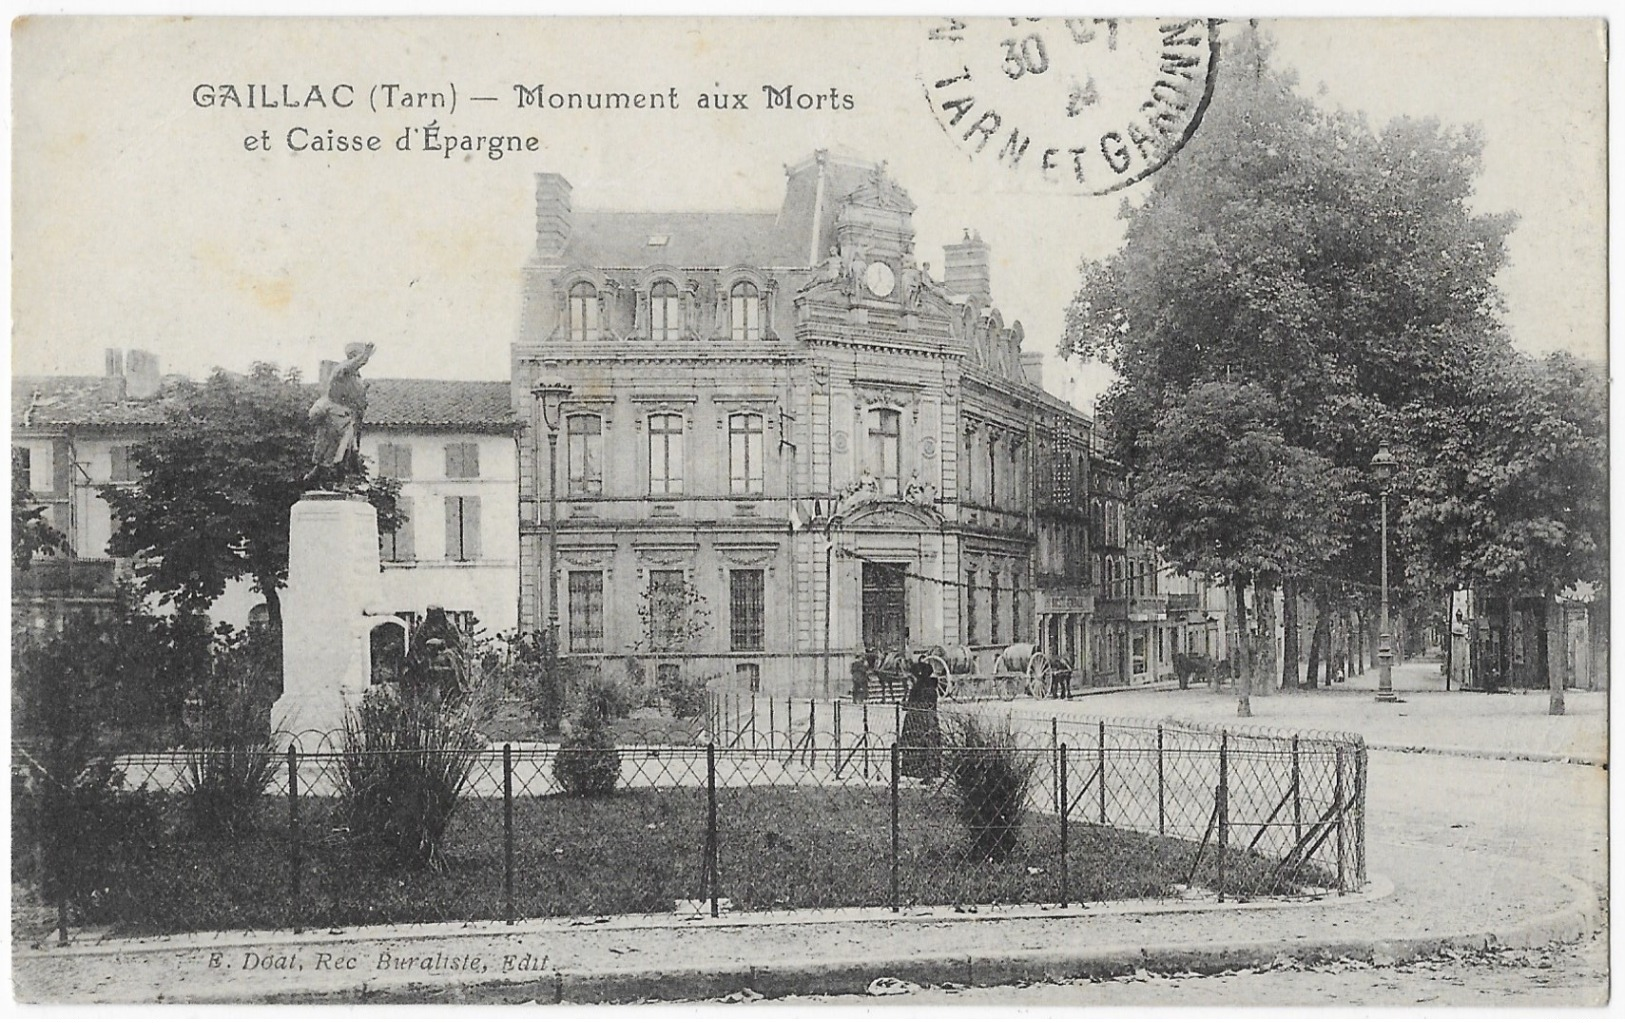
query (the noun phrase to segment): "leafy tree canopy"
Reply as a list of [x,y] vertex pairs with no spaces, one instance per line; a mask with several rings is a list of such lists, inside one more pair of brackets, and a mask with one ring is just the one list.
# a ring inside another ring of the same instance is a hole
[[[290,510],[303,494],[310,464],[311,434],[306,415],[316,393],[294,371],[280,372],[272,365],[257,362],[246,376],[217,370],[202,384],[187,383],[168,406],[165,424],[154,437],[131,451],[139,472],[136,484],[101,488],[118,524],[109,546],[112,555],[138,558],[135,572],[146,592],[168,599],[184,612],[203,612],[222,595],[229,581],[246,577],[265,598],[273,627],[281,626],[277,590],[287,579]],[[396,508],[398,485],[391,479],[353,481],[379,511],[379,530],[392,531],[401,520]]]
[[13,571],[22,571],[27,569],[35,556],[67,552],[67,538],[48,521],[45,506],[36,501],[30,487],[30,481],[18,455],[14,451],[12,459],[12,525]]

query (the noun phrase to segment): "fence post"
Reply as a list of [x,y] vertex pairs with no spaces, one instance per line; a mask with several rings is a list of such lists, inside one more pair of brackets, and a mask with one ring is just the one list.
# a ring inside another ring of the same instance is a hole
[[1357,884],[1363,887],[1367,879],[1366,873],[1365,824],[1368,775],[1368,756],[1367,749],[1363,740],[1357,748],[1355,776],[1356,793],[1354,798],[1357,810],[1354,830],[1355,880]]
[[768,752],[770,756],[775,754],[776,746],[776,718],[774,702],[770,696],[767,701],[769,718],[768,727]]
[[1098,722],[1098,759],[1099,781],[1099,823],[1104,826],[1107,820],[1107,807],[1106,774],[1107,769],[1106,754],[1106,727],[1105,722]]
[[869,778],[871,767],[870,738],[868,705],[866,701],[862,706],[862,713],[864,764],[864,775],[865,779]]
[[1069,840],[1068,819],[1069,815],[1067,746],[1063,744],[1058,747],[1058,780],[1057,789],[1060,820],[1060,905],[1064,910],[1069,904],[1068,850]]
[[759,744],[758,738],[756,695],[753,691],[750,695],[750,722],[751,744],[750,748],[752,752],[756,752]]
[[816,705],[813,699],[809,698],[808,702],[809,712],[808,743],[807,742],[808,756],[806,763],[810,766],[815,766],[817,761],[816,728]]
[[895,744],[901,741],[902,717],[901,703],[893,703],[894,709],[894,730],[893,743]]
[[899,887],[899,794],[900,772],[899,748],[894,741],[890,751],[890,893],[891,908],[895,912],[900,911]]
[[711,915],[714,919],[719,916],[719,840],[717,825],[716,766],[716,755],[715,744],[707,746],[707,783],[708,805],[707,830],[707,884]]
[[1344,748],[1339,744],[1335,751],[1335,768],[1334,799],[1336,810],[1336,867],[1337,887],[1340,894],[1346,893],[1345,862],[1346,858],[1345,841],[1344,756]]
[[1228,736],[1226,732],[1221,731],[1221,739],[1219,765],[1219,781],[1216,794],[1217,838],[1217,894],[1219,902],[1223,901],[1225,889],[1225,866],[1228,826]]
[[786,747],[787,755],[793,754],[796,745],[795,740],[794,711],[793,698],[786,695]]
[[514,892],[514,845],[512,743],[503,743],[503,797],[504,819],[504,887],[506,920],[511,926],[516,920]]
[[834,766],[835,774],[838,780],[841,772],[842,726],[841,701],[835,700],[832,705],[833,726],[834,740],[833,744],[834,754]]
[[[1052,715],[1051,744],[1052,770],[1052,777],[1058,779],[1061,771],[1059,751],[1061,747],[1058,741],[1058,718]],[[1056,793],[1056,809],[1059,814],[1063,803],[1057,786]]]
[[1156,729],[1156,747],[1157,813],[1158,835],[1166,835],[1165,805],[1164,726],[1159,724]]
[[296,742],[290,742],[287,753],[289,817],[290,904],[290,919],[293,932],[297,934],[303,931],[300,918],[301,886],[301,853],[299,829],[298,796],[298,750]]
[[1299,737],[1294,735],[1291,740],[1291,787],[1293,806],[1294,836],[1295,847],[1301,846],[1303,837],[1302,826],[1300,786],[1301,778]]

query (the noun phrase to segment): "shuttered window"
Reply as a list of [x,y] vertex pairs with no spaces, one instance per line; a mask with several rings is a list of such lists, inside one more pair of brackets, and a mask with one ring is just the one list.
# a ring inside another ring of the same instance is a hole
[[480,474],[479,463],[479,451],[477,443],[456,443],[445,445],[446,464],[446,478],[463,479],[478,478]]
[[470,561],[480,558],[480,499],[476,497],[459,497],[445,497],[445,511],[446,559],[456,561]]
[[415,560],[414,535],[414,527],[411,519],[412,499],[399,496],[396,500],[397,509],[403,520],[394,532],[381,534],[380,539],[382,559],[388,562],[405,562]]
[[380,443],[378,450],[378,475],[398,479],[410,479],[412,475],[412,450],[409,445],[396,443]]

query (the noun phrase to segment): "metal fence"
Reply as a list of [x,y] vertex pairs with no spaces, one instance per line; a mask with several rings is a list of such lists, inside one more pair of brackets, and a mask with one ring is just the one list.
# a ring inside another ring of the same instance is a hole
[[[762,699],[716,693],[696,731],[697,740],[563,754],[556,744],[518,743],[478,750],[356,754],[305,741],[281,750],[245,816],[229,829],[199,821],[193,789],[202,753],[171,752],[120,758],[121,793],[143,807],[114,853],[101,856],[72,886],[56,885],[27,930],[107,936],[252,928],[308,929],[413,922],[869,907],[1055,905],[1120,898],[1244,898],[1322,894],[1356,888],[1364,881],[1365,748],[1355,741],[1209,731],[1160,723],[1047,721],[1048,735],[1031,736],[1033,722],[1015,721],[1017,742],[1000,751],[899,743],[907,713],[903,708]],[[587,796],[566,793],[559,760],[588,754],[613,758],[614,794]],[[421,820],[445,809],[444,788],[410,779],[449,777],[457,794],[444,831],[426,844]],[[358,778],[391,777],[381,813],[357,816]],[[25,838],[14,854],[14,881],[36,882],[44,861]],[[36,790],[51,784],[21,754],[14,766]]]

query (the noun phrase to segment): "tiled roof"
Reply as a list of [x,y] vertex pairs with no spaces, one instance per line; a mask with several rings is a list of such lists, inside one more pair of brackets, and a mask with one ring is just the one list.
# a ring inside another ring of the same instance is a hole
[[564,263],[606,267],[615,266],[639,267],[654,264],[668,264],[680,267],[723,267],[741,264],[760,266],[800,265],[806,262],[806,243],[796,244],[787,232],[779,230],[777,213],[703,212],[634,212],[585,210],[576,212],[571,239],[565,250]]
[[21,376],[13,378],[11,394],[11,422],[13,429],[29,427],[46,429],[63,426],[154,426],[164,422],[164,401],[162,397],[138,401],[109,401],[104,391],[105,378],[94,376]]
[[521,423],[512,410],[510,384],[506,381],[467,381],[388,378],[369,380],[366,426],[383,428],[435,427],[445,429],[460,429],[476,432],[510,432]]
[[[503,433],[512,431],[519,423],[511,408],[510,385],[505,381],[465,381],[406,379],[369,379],[367,425],[382,428],[430,428]],[[20,428],[158,426],[164,422],[165,399],[108,401],[103,390],[104,378],[89,376],[20,377],[12,378],[12,429]]]

